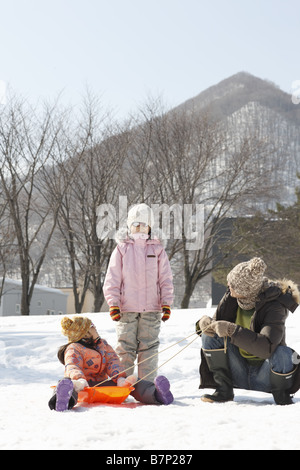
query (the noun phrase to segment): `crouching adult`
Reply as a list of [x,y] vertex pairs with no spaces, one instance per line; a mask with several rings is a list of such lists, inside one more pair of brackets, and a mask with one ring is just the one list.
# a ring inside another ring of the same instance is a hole
[[271,281],[264,276],[266,265],[262,259],[254,258],[249,261],[236,265],[227,277],[228,289],[218,306],[213,318],[206,316],[202,317],[196,324],[196,332],[202,336],[202,342],[200,372],[201,383],[199,388],[216,388],[215,392],[211,394],[205,394],[201,400],[208,402],[225,402],[234,400],[234,388],[239,388],[272,393],[277,405],[288,405],[293,403],[291,395],[295,393],[300,387],[300,368],[298,367],[299,357],[295,351],[288,347],[285,342],[285,324],[289,311],[294,313],[300,302],[300,293],[294,282],[286,280]]

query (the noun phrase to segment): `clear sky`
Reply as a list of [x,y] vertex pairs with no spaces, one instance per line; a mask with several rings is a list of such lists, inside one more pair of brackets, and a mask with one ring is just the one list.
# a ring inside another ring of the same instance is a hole
[[80,102],[87,86],[102,99],[103,105],[114,110],[117,116],[125,117],[146,101],[148,96],[162,96],[167,106],[175,106],[196,95],[205,89],[240,71],[245,71],[261,78],[273,81],[284,91],[290,92],[292,83],[300,78],[300,0],[0,0],[0,95],[4,84],[9,84],[13,90],[35,103],[39,98],[52,100],[63,90],[62,100],[75,105]]

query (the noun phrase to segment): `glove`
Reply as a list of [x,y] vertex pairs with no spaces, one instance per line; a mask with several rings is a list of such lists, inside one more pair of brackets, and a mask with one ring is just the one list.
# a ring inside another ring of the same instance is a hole
[[162,315],[162,320],[163,322],[167,321],[170,317],[171,313],[171,310],[169,306],[167,305],[163,305],[162,307],[163,317]]
[[236,331],[237,325],[233,323],[226,321],[215,321],[210,324],[210,329],[211,329],[220,337],[224,337],[228,336],[231,337],[234,333]]
[[204,333],[209,336],[213,337],[215,333],[215,331],[210,329],[209,326],[213,321],[212,318],[206,315],[204,315],[201,319],[197,321],[195,326],[196,328],[196,333],[200,336]]
[[110,315],[113,321],[119,321],[121,317],[120,312],[120,311],[119,307],[115,306],[111,306],[113,307],[110,307]]
[[79,392],[84,389],[84,388],[89,386],[88,382],[84,379],[83,378],[76,380],[72,380],[75,392]]
[[129,387],[133,385],[137,380],[137,378],[135,375],[131,375],[127,377],[119,377],[117,380],[117,386],[122,387]]

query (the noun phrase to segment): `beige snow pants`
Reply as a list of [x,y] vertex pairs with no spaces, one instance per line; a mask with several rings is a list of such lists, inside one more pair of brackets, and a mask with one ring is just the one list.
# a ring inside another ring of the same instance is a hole
[[118,340],[116,351],[124,368],[126,369],[131,368],[126,372],[128,376],[134,373],[134,365],[136,358],[138,363],[150,357],[155,354],[155,356],[138,365],[138,376],[141,380],[144,378],[152,382],[157,375],[158,358],[157,354],[159,345],[159,336],[162,312],[146,312],[138,313],[134,312],[126,313],[121,313],[121,319],[116,325]]

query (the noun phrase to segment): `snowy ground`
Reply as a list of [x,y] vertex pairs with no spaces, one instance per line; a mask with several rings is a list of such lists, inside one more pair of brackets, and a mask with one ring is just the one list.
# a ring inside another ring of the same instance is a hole
[[[201,402],[200,397],[204,392],[198,389],[199,381],[198,369],[201,338],[197,339],[177,356],[161,368],[159,372],[168,376],[175,399],[171,406],[154,406],[138,404],[131,396],[122,406],[108,405],[78,407],[63,413],[51,412],[47,404],[51,394],[50,386],[63,376],[63,367],[56,358],[57,348],[66,342],[60,331],[60,316],[0,317],[0,449],[87,450],[91,449],[114,450],[166,450],[243,449],[300,449],[300,391],[294,396],[295,405],[285,407],[275,406],[272,395],[236,389],[235,402],[223,404],[212,404]],[[194,323],[205,313],[211,314],[213,310],[174,310],[170,320],[161,326],[161,350],[194,332]],[[115,326],[107,313],[87,314],[96,325],[99,332],[113,347],[116,343]],[[300,352],[300,308],[287,319],[287,344]],[[160,364],[187,345],[193,336],[160,355]]]

